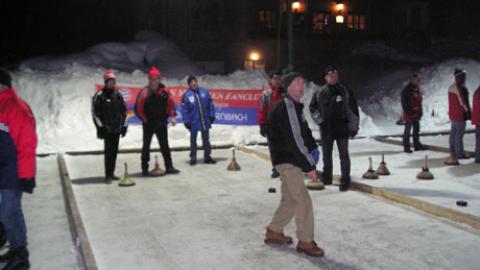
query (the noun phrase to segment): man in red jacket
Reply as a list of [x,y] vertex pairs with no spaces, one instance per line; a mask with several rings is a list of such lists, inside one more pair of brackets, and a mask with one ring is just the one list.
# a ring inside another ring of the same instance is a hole
[[480,163],[480,87],[479,87],[474,94],[473,100],[472,119],[472,124],[476,126],[476,137],[475,156],[475,161],[476,163]]
[[168,142],[167,126],[169,118],[173,126],[176,125],[176,115],[173,98],[166,90],[165,85],[161,83],[161,76],[160,72],[156,67],[152,67],[148,74],[149,80],[149,85],[142,89],[139,93],[136,99],[135,108],[135,112],[138,118],[142,121],[143,133],[143,143],[141,159],[142,173],[143,176],[150,176],[148,169],[150,157],[150,146],[153,135],[155,134],[159,142],[167,174],[178,174],[180,171],[174,168],[171,156],[171,151]]
[[454,70],[455,82],[450,86],[448,91],[449,111],[449,117],[451,121],[451,127],[449,143],[450,144],[449,151],[452,156],[458,159],[466,159],[469,157],[464,154],[463,138],[465,133],[466,121],[470,119],[471,115],[471,111],[469,103],[469,93],[467,87],[465,86],[466,80],[466,71],[458,68]]
[[[260,100],[259,108],[257,113],[258,123],[260,127],[260,132],[261,136],[266,137],[268,143],[269,139],[268,133],[269,127],[269,116],[272,110],[273,104],[277,102],[281,98],[285,91],[281,85],[281,81],[280,72],[276,71],[269,72],[269,87],[263,91]],[[272,163],[272,171],[271,178],[276,178],[280,176],[277,170],[274,168]]]
[[3,225],[10,247],[8,252],[0,256],[0,262],[8,262],[4,269],[28,269],[29,265],[27,245],[26,227],[21,202],[23,192],[32,193],[35,187],[35,170],[37,138],[35,130],[35,120],[32,112],[28,104],[16,95],[15,91],[11,85],[11,78],[8,72],[0,70],[0,189],[0,220]]

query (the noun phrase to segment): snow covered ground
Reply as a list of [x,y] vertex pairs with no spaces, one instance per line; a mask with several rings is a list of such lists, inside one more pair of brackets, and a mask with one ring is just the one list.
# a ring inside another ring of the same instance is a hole
[[[220,161],[215,165],[200,164],[194,167],[188,166],[188,152],[173,152],[174,165],[182,171],[179,175],[154,178],[139,178],[140,166],[139,154],[124,154],[119,156],[117,174],[122,171],[120,164],[128,161],[131,175],[137,183],[135,187],[127,188],[103,184],[103,177],[102,156],[66,156],[75,194],[86,229],[99,269],[342,269],[476,269],[480,261],[476,253],[480,245],[480,234],[476,231],[455,223],[429,216],[417,211],[354,191],[339,193],[337,187],[332,186],[323,191],[310,192],[314,203],[316,240],[326,251],[326,258],[311,258],[297,253],[292,245],[288,247],[273,247],[263,244],[264,230],[277,206],[280,194],[267,192],[269,187],[275,187],[279,193],[281,181],[269,178],[270,162],[237,151],[237,160],[244,170],[237,172],[226,171],[232,153],[228,150],[215,150],[212,155]],[[354,180],[358,180],[358,176],[366,165],[358,161],[377,155],[385,150],[366,140],[352,143],[354,162]],[[392,157],[397,156],[401,160],[400,148],[390,147],[387,160],[394,174],[387,181],[403,181],[398,177],[417,170],[413,163],[405,174],[398,171],[397,166],[406,166]],[[294,227],[291,223],[285,230],[286,234],[295,236]],[[412,183],[415,177],[405,177],[404,181]],[[433,180],[430,185],[439,184],[442,180]],[[433,169],[439,178],[440,173]]]

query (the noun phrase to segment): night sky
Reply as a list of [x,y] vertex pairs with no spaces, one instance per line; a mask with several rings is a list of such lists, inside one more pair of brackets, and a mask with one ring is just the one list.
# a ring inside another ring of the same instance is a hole
[[[120,1],[108,0],[62,0],[36,1],[32,0],[22,1],[2,0],[0,4],[2,35],[0,43],[0,65],[13,66],[21,60],[34,56],[48,54],[62,54],[82,51],[91,46],[106,41],[115,41],[124,42],[131,41],[135,33],[143,29],[151,27],[155,31],[155,26],[148,26],[144,23],[146,14],[152,14],[162,0],[124,0]],[[449,1],[443,0],[431,0],[431,32],[437,37],[458,40],[475,39],[479,37],[480,25],[476,8],[478,1],[472,0]]]

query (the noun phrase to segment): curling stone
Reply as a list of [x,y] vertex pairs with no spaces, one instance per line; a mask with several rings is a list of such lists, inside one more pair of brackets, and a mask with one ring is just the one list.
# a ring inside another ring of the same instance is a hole
[[320,190],[324,189],[324,185],[323,182],[322,182],[318,179],[315,181],[310,180],[307,184],[307,189],[312,190]]
[[235,155],[235,149],[232,149],[232,159],[228,166],[227,165],[227,170],[232,171],[237,171],[241,170],[241,168],[239,164],[237,163]]
[[459,165],[458,159],[457,159],[453,153],[450,153],[449,157],[445,160],[444,164],[446,165],[453,166]]
[[390,175],[390,171],[388,169],[384,160],[384,154],[382,154],[382,160],[379,166],[376,171],[378,175]]
[[434,179],[434,178],[433,174],[429,171],[428,162],[428,155],[425,156],[424,166],[422,167],[422,171],[417,174],[417,179],[426,180],[430,180]]
[[150,173],[151,176],[163,176],[167,173],[165,171],[161,169],[159,164],[158,161],[158,157],[159,156],[155,155],[155,166],[154,168]]
[[378,179],[379,177],[377,173],[372,169],[372,160],[370,156],[369,159],[369,167],[367,171],[367,172],[364,173],[362,177],[365,179]]
[[128,171],[127,164],[125,161],[124,165],[125,167],[125,171],[124,176],[120,182],[119,181],[119,186],[124,187],[134,186],[135,184],[135,182],[130,177],[128,174]]

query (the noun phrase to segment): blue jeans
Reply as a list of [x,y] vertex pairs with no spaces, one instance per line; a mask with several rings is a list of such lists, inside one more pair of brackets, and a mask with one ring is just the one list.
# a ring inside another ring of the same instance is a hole
[[25,247],[27,243],[27,232],[21,203],[23,191],[19,190],[13,190],[2,189],[0,192],[1,199],[0,206],[0,220],[4,227],[6,235],[12,249],[21,247]]
[[477,125],[476,128],[476,138],[475,155],[475,160],[476,162],[480,162],[480,125]]
[[[204,151],[204,158],[209,160],[211,152],[211,147],[209,139],[209,130],[203,130],[205,131],[201,131],[202,140]],[[196,160],[197,154],[196,156],[197,150],[197,137],[198,131],[191,131],[190,142],[190,157],[192,160]]]
[[464,150],[463,139],[465,132],[466,125],[466,121],[452,121],[451,124],[451,128],[449,142],[450,146],[449,147],[449,152],[453,154],[458,158],[462,157],[464,154]]

